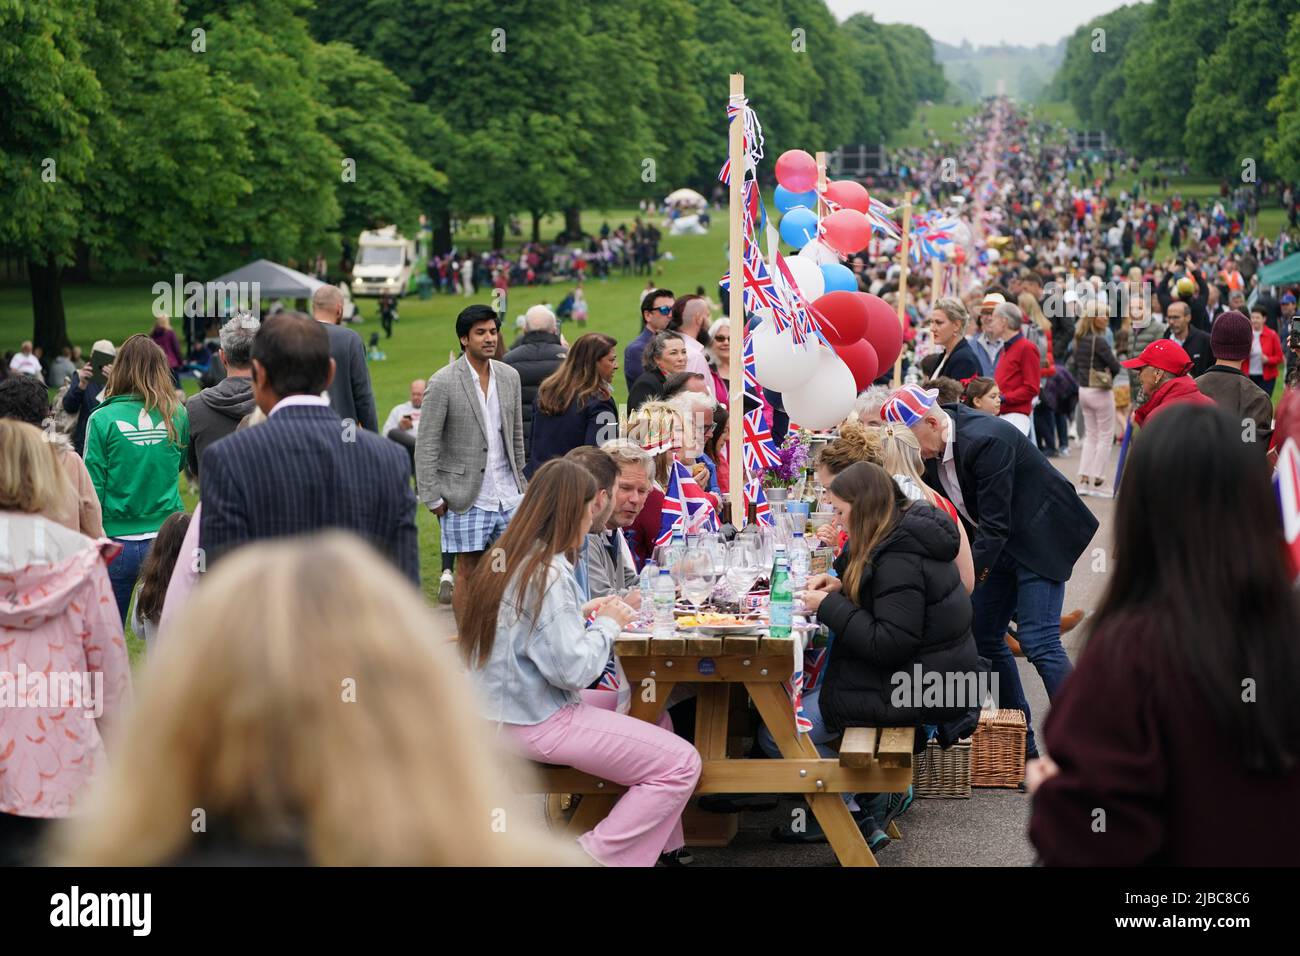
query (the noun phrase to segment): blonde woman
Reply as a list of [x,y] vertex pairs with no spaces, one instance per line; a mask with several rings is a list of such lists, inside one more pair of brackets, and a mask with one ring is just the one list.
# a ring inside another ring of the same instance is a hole
[[[875,421],[866,423],[851,418],[839,428],[837,437],[822,448],[814,462],[814,475],[819,486],[823,489],[829,488],[835,476],[852,465],[864,461],[883,466],[883,454],[880,437],[879,414],[877,409]],[[832,547],[838,555],[847,540],[847,531],[834,522],[817,528],[817,537],[822,545]]]
[[35,862],[33,853],[49,822],[79,812],[91,782],[105,771],[104,734],[126,705],[130,690],[130,672],[121,623],[115,612],[107,565],[118,548],[106,539],[92,539],[43,516],[59,508],[68,485],[56,452],[37,428],[24,422],[0,418],[0,606],[0,679],[23,675],[18,701],[6,701],[0,692],[0,866]]
[[673,456],[682,449],[685,429],[681,414],[673,405],[660,401],[649,401],[642,405],[628,421],[627,437],[653,456],[654,471],[651,477],[654,485],[636,519],[625,533],[639,572],[647,560],[652,557],[661,526],[663,502]]
[[104,532],[124,548],[109,570],[120,616],[124,623],[138,572],[161,525],[170,514],[184,509],[178,487],[178,475],[184,464],[190,434],[187,412],[175,394],[165,355],[149,337],[141,334],[130,336],[117,352],[102,399],[88,420],[84,455],[85,465],[102,507]]
[[1093,300],[1084,304],[1083,313],[1076,327],[1071,370],[1079,384],[1080,404],[1083,414],[1085,431],[1078,475],[1079,495],[1098,496],[1103,485],[1116,424],[1113,376],[1119,374],[1121,367],[1105,337],[1109,322],[1105,307]]
[[[435,625],[417,590],[356,536],[333,532],[310,538],[268,542],[230,554],[197,588],[177,623],[185,639],[161,642],[149,661],[136,706],[113,754],[111,773],[85,813],[62,836],[57,862],[78,866],[296,862],[323,865],[549,865],[583,860],[537,831],[510,799],[507,775],[453,649],[428,640]],[[230,609],[240,608],[257,620],[257,634],[231,640]],[[201,808],[206,830],[196,830],[196,808]]]
[[962,584],[968,594],[973,591],[975,582],[973,560],[966,531],[955,507],[947,498],[930,488],[924,481],[924,467],[918,440],[910,429],[902,425],[886,422],[878,428],[883,468],[911,501],[923,501],[946,514],[955,524],[960,540],[956,563]]

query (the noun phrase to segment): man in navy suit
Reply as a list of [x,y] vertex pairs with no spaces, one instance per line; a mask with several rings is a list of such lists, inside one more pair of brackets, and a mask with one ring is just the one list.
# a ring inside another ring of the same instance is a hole
[[258,540],[335,529],[354,531],[392,561],[417,587],[420,581],[414,494],[411,489],[409,455],[396,443],[341,419],[324,396],[336,371],[326,328],[302,313],[286,312],[262,322],[252,347],[253,398],[268,418],[264,424],[236,432],[209,445],[202,458],[200,543],[209,565],[239,545]]
[[891,397],[881,412],[884,419],[909,426],[917,437],[926,466],[926,483],[951,500],[972,531],[970,540],[976,583],[972,597],[972,628],[981,655],[993,662],[999,681],[999,707],[1023,710],[1028,727],[1027,756],[1037,755],[1030,713],[1015,661],[1003,638],[1014,614],[1018,622],[1018,640],[1052,699],[1072,668],[1060,641],[1060,620],[1066,582],[1100,524],[1066,479],[1014,425],[963,405],[935,405],[936,391],[906,385]]

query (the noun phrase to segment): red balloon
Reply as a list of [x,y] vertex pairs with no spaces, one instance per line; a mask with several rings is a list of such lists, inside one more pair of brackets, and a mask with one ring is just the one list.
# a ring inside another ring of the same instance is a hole
[[854,376],[856,386],[859,393],[869,387],[879,374],[880,366],[874,347],[866,339],[861,339],[847,346],[835,346],[834,351],[848,367]]
[[825,198],[835,203],[842,208],[855,210],[865,214],[870,208],[868,191],[860,183],[850,180],[829,182],[825,192]]
[[788,190],[798,193],[814,189],[818,178],[816,160],[804,150],[793,149],[782,153],[775,164],[775,172],[778,183]]
[[870,314],[860,293],[844,290],[837,290],[820,296],[812,304],[822,317],[821,330],[832,346],[849,346],[863,338],[867,330]]
[[827,216],[820,222],[824,241],[834,250],[846,256],[856,253],[867,245],[871,237],[871,224],[864,214],[852,209],[840,209]]
[[850,293],[863,298],[869,315],[866,332],[862,337],[872,345],[876,352],[880,368],[885,368],[894,364],[902,349],[903,343],[902,328],[896,310],[881,298],[871,293]]

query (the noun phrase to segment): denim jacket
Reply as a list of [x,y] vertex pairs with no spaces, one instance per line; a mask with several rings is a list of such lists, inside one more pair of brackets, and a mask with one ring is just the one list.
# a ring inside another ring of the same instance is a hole
[[619,629],[612,619],[600,616],[588,627],[581,612],[582,601],[572,565],[563,554],[551,557],[541,607],[535,619],[531,613],[537,595],[530,587],[521,608],[516,602],[517,577],[508,582],[500,605],[493,648],[487,664],[475,673],[487,718],[502,723],[536,725],[563,707],[580,700],[578,691],[589,686],[603,672]]

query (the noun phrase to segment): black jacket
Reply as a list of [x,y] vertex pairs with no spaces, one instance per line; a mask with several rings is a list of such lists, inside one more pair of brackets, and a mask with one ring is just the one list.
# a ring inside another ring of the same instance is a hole
[[1076,342],[1074,351],[1070,357],[1069,370],[1080,387],[1089,387],[1090,374],[1092,370],[1103,371],[1108,370],[1114,375],[1118,375],[1122,369],[1104,336],[1093,333],[1087,333]]
[[524,334],[501,360],[514,368],[520,377],[521,389],[522,421],[526,455],[531,446],[532,420],[536,395],[540,384],[559,368],[567,354],[567,348],[560,343],[560,337],[556,334],[543,331],[531,331]]
[[629,414],[633,413],[644,403],[661,398],[666,378],[657,368],[644,373],[636,379],[629,392],[627,404]]
[[[971,632],[972,606],[954,563],[960,543],[956,524],[945,514],[925,503],[914,503],[904,510],[897,525],[872,553],[855,599],[832,593],[821,603],[817,619],[835,634],[820,695],[820,710],[829,729],[857,726],[901,726],[945,723],[979,708],[977,674],[984,669]],[[938,671],[945,692],[939,706],[916,706],[930,678],[915,679],[917,663],[923,676]],[[852,541],[835,566],[843,576]],[[948,688],[962,688],[960,701]],[[957,675],[972,675],[972,681],[957,681]]]
[[[1069,579],[1075,563],[1098,529],[1098,520],[1077,495],[1069,479],[1051,465],[1028,438],[1009,422],[961,405],[943,405],[942,409],[955,421],[954,461],[963,503],[975,526],[971,547],[977,585],[983,581],[1004,549],[1018,562],[1040,576],[1059,583]],[[926,462],[926,481],[933,489],[953,498],[940,478],[942,455]]]
[[[963,335],[945,361],[941,352],[939,360],[942,364],[942,368],[938,369],[938,361],[935,366],[938,375],[958,380],[980,375],[980,369],[977,357],[974,350]],[[933,378],[936,374],[934,368],[927,373]]]
[[[1215,364],[1215,359],[1212,351],[1210,335],[1194,326],[1189,326],[1187,339],[1181,346],[1193,363],[1189,373],[1194,378],[1198,377]],[[1173,329],[1167,329],[1164,338],[1174,339]]]
[[355,421],[360,427],[377,434],[378,425],[376,408],[366,356],[366,349],[358,333],[349,328],[331,323],[323,323],[328,334],[331,359],[335,361],[335,374],[328,391],[331,406],[341,419]]
[[76,414],[77,418],[72,437],[73,446],[79,456],[84,454],[85,436],[88,419],[91,413],[99,404],[99,398],[104,386],[93,381],[87,382],[85,389],[81,388],[80,377],[73,375],[62,401],[64,411],[69,414]]

